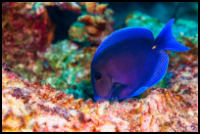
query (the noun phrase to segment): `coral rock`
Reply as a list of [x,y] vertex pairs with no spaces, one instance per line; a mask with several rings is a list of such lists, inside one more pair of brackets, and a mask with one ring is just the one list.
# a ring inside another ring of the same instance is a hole
[[121,102],[114,101],[111,103],[107,101],[100,101],[94,102],[90,99],[86,101],[82,99],[77,100],[72,96],[60,91],[56,90],[48,84],[34,86],[35,84],[24,79],[6,67],[2,67],[2,131],[87,131],[116,131],[120,132],[129,131],[133,132],[138,131],[155,131],[160,132],[167,131],[174,131],[179,132],[181,131],[198,132],[198,86],[189,87],[191,91],[188,91],[188,85],[197,85],[198,78],[194,78],[193,80],[184,80],[185,86],[179,91],[174,92],[169,89],[153,88],[146,98],[138,99],[128,99]]

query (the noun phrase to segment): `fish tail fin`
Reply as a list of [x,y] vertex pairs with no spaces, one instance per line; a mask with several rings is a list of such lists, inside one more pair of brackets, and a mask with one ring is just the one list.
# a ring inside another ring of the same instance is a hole
[[175,38],[172,33],[172,26],[175,19],[174,18],[170,20],[165,26],[158,36],[155,40],[155,44],[156,44],[158,49],[160,50],[164,50],[179,51],[179,52],[184,51],[190,50],[190,48],[186,47],[178,42]]

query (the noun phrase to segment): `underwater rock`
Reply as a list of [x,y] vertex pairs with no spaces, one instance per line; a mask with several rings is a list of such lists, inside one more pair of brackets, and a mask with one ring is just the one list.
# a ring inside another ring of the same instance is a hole
[[[75,22],[74,25],[73,23],[69,30],[69,36],[70,40],[80,42],[90,41],[92,43],[99,45],[109,34],[113,32],[113,24],[114,22],[112,17],[113,13],[114,12],[110,9],[107,9],[107,4],[99,4],[96,2],[86,2],[85,4],[87,12],[85,12],[83,11],[81,16],[77,19],[79,23]],[[82,4],[82,8],[84,8],[84,7]],[[83,25],[79,24],[81,23],[85,25]],[[73,33],[76,32],[76,34]],[[83,37],[84,34],[84,39]]]
[[[181,91],[171,91],[171,89],[153,88],[146,98],[138,99],[128,99],[121,102],[114,101],[111,103],[108,101],[100,101],[94,102],[90,99],[86,101],[82,99],[75,100],[72,95],[68,95],[61,91],[55,90],[50,84],[46,83],[42,85],[40,82],[32,82],[25,80],[15,72],[14,73],[11,69],[4,65],[2,68],[2,131],[77,131],[115,131],[119,132],[124,131],[129,131],[133,132],[138,131],[174,131],[178,132],[185,131],[193,131],[198,132],[198,76],[191,80],[186,79],[184,80],[185,86],[181,87]],[[190,85],[197,85],[191,87]],[[189,87],[190,91],[187,91]]]

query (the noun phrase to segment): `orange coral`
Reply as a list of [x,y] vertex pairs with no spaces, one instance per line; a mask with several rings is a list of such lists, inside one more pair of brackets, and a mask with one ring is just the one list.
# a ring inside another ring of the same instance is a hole
[[108,4],[99,4],[96,8],[97,13],[101,14],[105,14],[104,13],[107,8]]
[[[73,24],[70,28],[69,33],[70,39],[81,42],[88,40],[92,43],[98,44],[99,45],[109,34],[113,32],[113,29],[112,29],[114,21],[112,19],[113,12],[111,9],[107,9],[107,4],[100,4],[93,2],[87,2],[85,3],[86,7],[86,10],[91,14],[86,14],[81,16],[78,18],[78,22],[83,23],[86,25],[82,27],[84,35],[86,35],[86,39],[84,41],[83,38],[78,38],[82,36],[82,32],[81,32],[79,37],[78,32],[75,36],[72,31],[73,27],[77,27],[77,22]],[[80,27],[79,28],[80,30]]]
[[87,25],[92,25],[90,24],[95,25],[95,20],[94,16],[86,15],[84,15],[78,18],[78,20],[79,22],[84,23]]
[[89,13],[93,13],[95,10],[96,6],[96,2],[87,2],[85,3],[86,9]]

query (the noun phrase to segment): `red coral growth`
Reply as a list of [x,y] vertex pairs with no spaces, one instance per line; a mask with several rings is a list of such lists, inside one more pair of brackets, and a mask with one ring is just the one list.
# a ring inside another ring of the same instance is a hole
[[[174,92],[170,91],[175,84],[169,89],[155,88],[151,90],[149,95],[145,98],[137,100],[132,99],[128,99],[120,103],[116,101],[110,104],[108,101],[100,101],[93,103],[91,99],[84,102],[83,99],[76,100],[71,96],[61,91],[56,90],[49,84],[40,85],[42,84],[39,82],[30,82],[25,80],[7,67],[3,66],[2,71],[2,131],[179,131],[198,131],[198,88],[197,84],[198,78],[184,81],[185,87],[182,87],[180,91]],[[11,80],[10,76],[15,76]],[[191,87],[190,92],[187,90]],[[182,80],[177,82],[182,82]]]
[[5,63],[6,60],[9,64],[12,60],[12,62],[11,66],[14,66],[16,64],[29,62],[38,58],[38,56],[37,52],[44,52],[48,44],[50,44],[53,38],[53,34],[55,27],[55,26],[50,20],[46,11],[45,10],[44,14],[39,15],[32,13],[31,9],[27,8],[27,3],[25,2],[3,2],[2,5],[2,59]]

